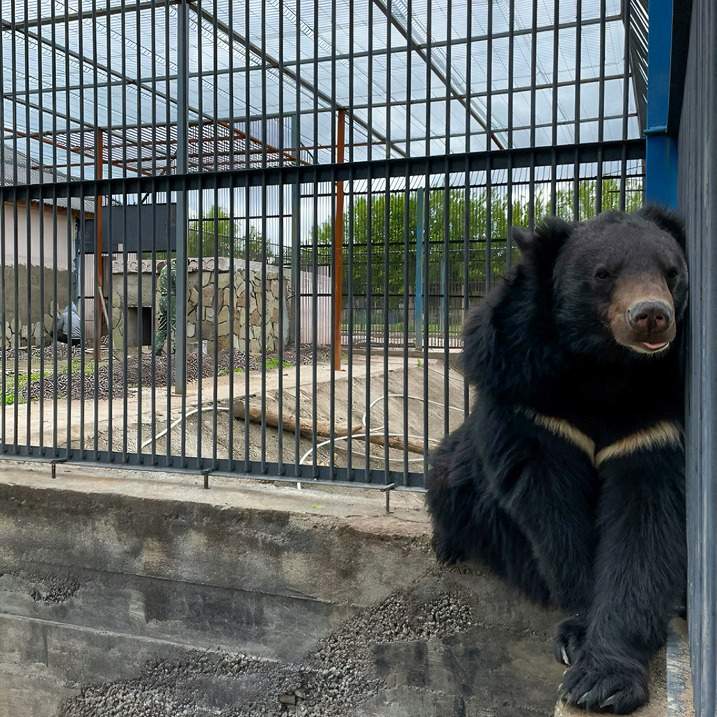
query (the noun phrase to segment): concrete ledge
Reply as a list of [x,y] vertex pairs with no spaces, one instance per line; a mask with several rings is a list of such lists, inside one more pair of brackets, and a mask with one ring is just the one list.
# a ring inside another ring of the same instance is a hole
[[466,717],[529,717],[550,714],[562,668],[551,660],[550,641],[557,614],[529,604],[480,565],[447,571],[436,566],[429,544],[429,527],[421,493],[395,491],[390,516],[384,513],[384,496],[377,491],[321,488],[304,483],[304,489],[213,477],[210,491],[203,490],[201,477],[58,467],[57,480],[35,466],[1,464],[0,475],[0,717],[149,717],[201,717],[218,714],[275,716],[293,713],[318,717]]

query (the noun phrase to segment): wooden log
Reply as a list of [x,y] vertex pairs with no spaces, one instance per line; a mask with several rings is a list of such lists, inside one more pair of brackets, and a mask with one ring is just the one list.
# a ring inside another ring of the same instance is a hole
[[[392,448],[423,455],[423,443],[410,439],[405,441],[399,436],[391,436],[387,437],[377,434],[369,437],[370,443],[381,446],[387,445]],[[279,413],[266,406],[263,418],[266,425],[278,429],[280,425],[284,431],[294,434],[297,430],[297,422],[296,417],[290,414],[283,414],[280,421]],[[233,408],[234,419],[241,420],[247,419],[254,423],[262,424],[262,412],[260,406],[250,404],[247,412],[244,398],[242,398],[235,400]],[[298,429],[300,435],[308,439],[313,439],[314,435],[318,438],[329,439],[332,434],[330,423],[317,419],[315,434],[311,425],[303,424],[298,421]],[[334,438],[345,437],[349,435],[348,425],[336,423],[333,432]],[[362,426],[353,427],[352,434],[361,439],[364,435],[364,430]]]

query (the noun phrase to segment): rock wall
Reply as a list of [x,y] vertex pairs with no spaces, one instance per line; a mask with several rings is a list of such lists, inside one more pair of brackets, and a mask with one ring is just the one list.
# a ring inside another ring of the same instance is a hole
[[[288,325],[287,307],[290,294],[288,278],[285,277],[283,297],[280,292],[278,267],[265,266],[265,283],[262,283],[262,265],[257,262],[250,262],[248,280],[243,260],[235,262],[233,281],[229,259],[220,258],[216,264],[212,257],[201,262],[197,259],[189,259],[187,271],[187,302],[186,319],[188,351],[196,350],[200,343],[208,352],[212,352],[216,341],[219,351],[228,350],[232,344],[241,352],[260,353],[263,346],[268,353],[277,352],[279,343],[279,316],[284,311],[284,326]],[[112,267],[113,275],[112,322],[115,345],[122,345],[124,338],[124,303],[127,296],[129,345],[136,345],[140,339],[135,317],[138,307],[152,307],[152,295],[155,288],[155,314],[152,337],[156,328],[159,299],[152,277],[154,267],[151,261],[143,261],[141,267],[136,259],[127,262],[127,277],[125,290],[123,262],[115,262]],[[262,324],[266,335],[262,337]],[[160,268],[158,264],[156,271],[158,276]]]

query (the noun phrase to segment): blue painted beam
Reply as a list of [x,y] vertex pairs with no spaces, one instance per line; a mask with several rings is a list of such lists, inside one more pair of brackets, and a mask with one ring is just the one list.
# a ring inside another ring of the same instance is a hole
[[673,99],[670,92],[673,32],[674,0],[649,0],[648,74],[647,125],[644,131],[646,138],[646,175],[645,190],[646,200],[651,203],[657,203],[667,207],[676,208],[678,200],[677,184],[678,166],[677,141],[669,126],[670,106]]

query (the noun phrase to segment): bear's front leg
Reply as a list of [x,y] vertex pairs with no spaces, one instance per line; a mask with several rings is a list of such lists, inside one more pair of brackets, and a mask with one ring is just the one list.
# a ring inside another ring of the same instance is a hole
[[592,572],[596,539],[594,526],[597,479],[593,463],[593,442],[567,421],[512,407],[483,406],[481,452],[488,481],[502,509],[512,518],[529,541],[540,572],[555,602],[565,610],[582,611],[589,606],[592,593]]
[[561,692],[564,700],[584,708],[622,714],[630,713],[648,700],[648,662],[665,640],[668,623],[684,588],[686,563],[684,484],[684,457],[678,426],[665,422],[620,441],[597,454],[596,458],[603,485],[598,521],[600,537],[596,558],[594,596],[587,618],[585,637],[578,659],[565,675]]

